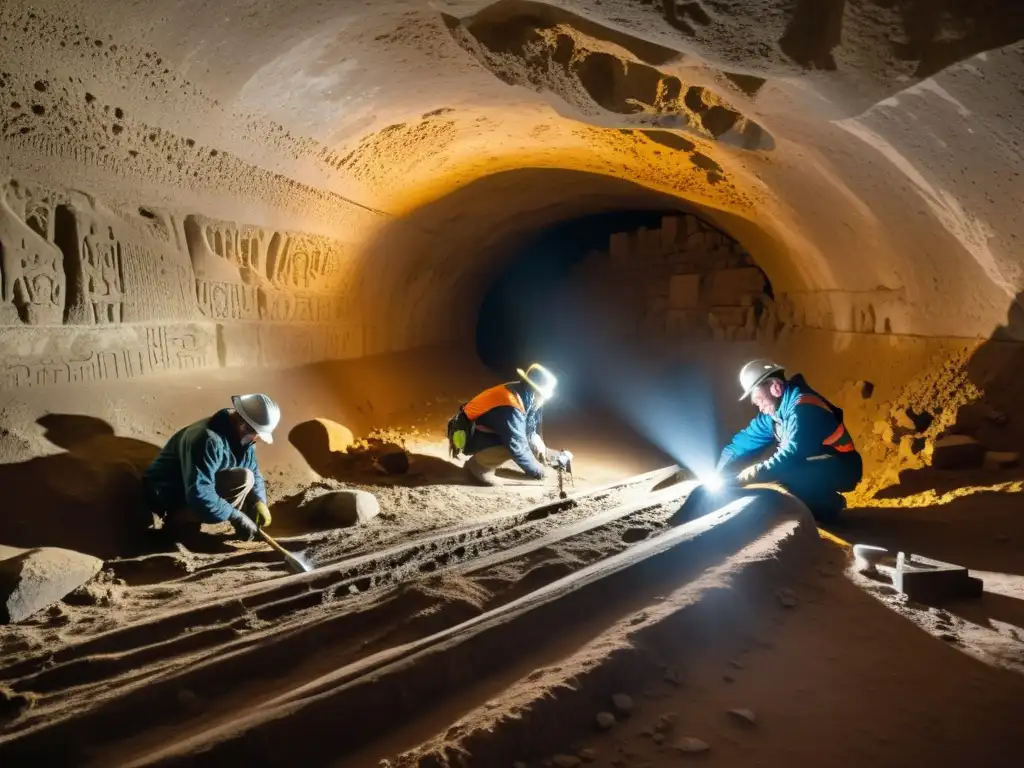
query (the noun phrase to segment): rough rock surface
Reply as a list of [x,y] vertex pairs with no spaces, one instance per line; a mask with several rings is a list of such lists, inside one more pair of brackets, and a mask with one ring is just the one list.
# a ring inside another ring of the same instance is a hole
[[50,547],[15,552],[13,548],[3,547],[0,555],[5,559],[0,559],[0,623],[17,623],[29,617],[83,585],[99,572],[103,562],[95,557],[64,549]]
[[320,495],[310,502],[310,514],[337,527],[347,527],[370,521],[380,513],[380,503],[373,494],[363,490],[339,490]]

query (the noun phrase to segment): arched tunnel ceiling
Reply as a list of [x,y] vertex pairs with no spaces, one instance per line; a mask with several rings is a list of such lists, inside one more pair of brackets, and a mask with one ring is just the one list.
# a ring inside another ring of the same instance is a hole
[[466,331],[449,317],[454,296],[479,292],[498,266],[486,262],[498,243],[526,229],[604,209],[679,206],[695,208],[741,241],[768,272],[777,291],[846,307],[859,298],[884,304],[895,332],[984,337],[1001,322],[1024,283],[1019,252],[1024,222],[1019,214],[1024,17],[1020,4],[961,0],[921,4],[888,0],[624,0],[600,2],[319,2],[118,0],[104,4],[57,0],[6,0],[2,13],[0,149],[8,176],[78,190],[119,211],[141,206],[333,236],[348,244],[358,306],[385,349],[438,341]]

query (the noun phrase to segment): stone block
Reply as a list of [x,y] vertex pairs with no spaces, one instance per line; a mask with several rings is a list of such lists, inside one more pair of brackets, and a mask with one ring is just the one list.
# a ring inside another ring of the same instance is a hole
[[758,268],[744,268],[717,271],[711,274],[709,299],[711,304],[715,306],[740,306],[744,295],[750,294],[757,295],[762,294],[765,284],[764,274]]
[[693,335],[701,325],[701,312],[676,309],[673,308],[666,311],[665,316],[665,324],[666,332],[669,336],[676,337],[681,337]]
[[102,566],[102,561],[94,557],[67,549],[46,547],[28,550],[19,550],[4,547],[3,551],[5,556],[0,562],[0,623],[16,623],[28,618],[40,610],[58,601],[84,584],[97,574]]
[[609,249],[612,265],[616,267],[625,267],[630,261],[630,233],[617,233],[610,236]]
[[983,590],[983,583],[980,579],[970,576],[969,571],[964,567],[913,554],[908,557],[900,552],[895,567],[881,564],[876,565],[877,571],[889,577],[895,589],[900,593],[917,602],[930,603],[942,600],[981,597]]
[[709,313],[714,317],[715,323],[718,327],[736,329],[746,327],[749,308],[740,307],[727,306],[725,307],[713,307]]
[[680,223],[680,218],[675,216],[666,216],[662,218],[660,231],[661,243],[661,254],[670,254],[676,251],[679,237]]
[[669,279],[668,285],[669,305],[672,309],[696,309],[700,304],[700,276],[695,274],[689,275],[672,275]]
[[983,462],[986,469],[991,470],[1000,470],[1012,468],[1018,466],[1020,457],[1018,452],[994,452],[990,451],[985,453]]
[[380,504],[374,495],[366,491],[345,489],[324,494],[309,502],[309,513],[323,523],[332,527],[348,527],[367,522],[380,514]]
[[935,442],[932,456],[932,466],[937,469],[953,469],[972,468],[982,466],[985,456],[985,450],[982,444],[967,435],[950,435],[941,438]]

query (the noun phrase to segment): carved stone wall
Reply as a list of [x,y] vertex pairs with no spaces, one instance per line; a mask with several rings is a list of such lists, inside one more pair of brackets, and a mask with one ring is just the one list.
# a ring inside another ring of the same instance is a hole
[[741,245],[693,215],[664,217],[660,229],[641,228],[634,232],[614,234],[610,239],[608,251],[592,253],[579,267],[580,273],[604,311],[616,313],[619,328],[630,334],[651,338],[686,339],[747,340],[755,338],[773,303],[768,280]]
[[612,235],[608,250],[592,253],[578,268],[578,274],[607,312],[615,313],[619,326],[632,335],[669,339],[712,339],[720,341],[772,340],[794,328],[863,333],[892,333],[894,328],[908,327],[910,308],[903,290],[878,289],[873,291],[826,291],[780,294],[772,292],[767,278],[739,243],[693,215],[663,217],[661,229],[645,229]]
[[155,209],[118,210],[80,193],[60,193],[12,180],[0,187],[0,387],[16,387],[135,378],[151,374],[227,366],[283,366],[359,356],[364,352],[363,333],[347,296],[350,264],[343,244],[322,236],[273,230],[210,219],[198,214],[179,216]]

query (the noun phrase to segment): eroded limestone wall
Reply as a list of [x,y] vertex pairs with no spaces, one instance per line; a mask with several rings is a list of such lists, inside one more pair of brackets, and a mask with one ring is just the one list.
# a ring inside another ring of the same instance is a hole
[[63,193],[9,179],[0,190],[0,386],[9,388],[98,380],[128,379],[160,373],[234,366],[282,366],[362,356],[363,334],[351,304],[352,261],[343,244],[323,236],[272,230],[211,219],[199,213],[180,215],[144,208],[129,212],[110,208],[83,193]]

